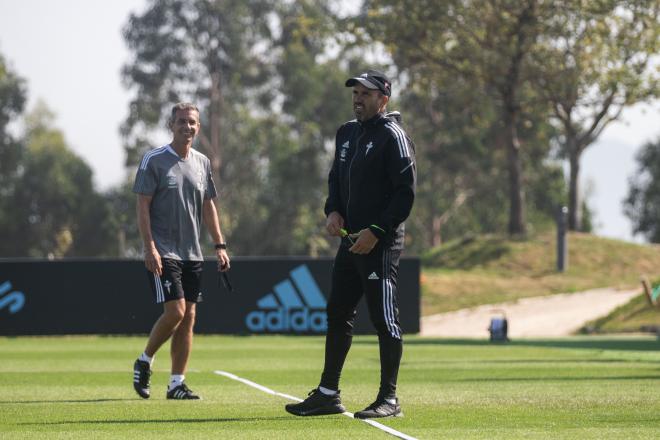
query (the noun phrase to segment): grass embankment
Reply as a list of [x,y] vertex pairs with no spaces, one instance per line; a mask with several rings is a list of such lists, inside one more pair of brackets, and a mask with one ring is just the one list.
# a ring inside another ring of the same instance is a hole
[[514,300],[518,298],[579,291],[602,287],[633,288],[640,286],[640,275],[645,274],[653,278],[660,273],[660,246],[641,245],[579,233],[569,233],[568,238],[568,268],[563,274],[556,271],[556,237],[553,231],[525,240],[518,241],[498,236],[485,236],[451,241],[422,255],[422,312],[423,316],[484,304],[490,304]]
[[[660,308],[651,306],[644,294],[634,298],[629,302],[619,307],[606,316],[585,324],[581,330],[581,333],[618,333],[641,332],[657,332],[660,336]],[[657,281],[654,285],[660,284]]]

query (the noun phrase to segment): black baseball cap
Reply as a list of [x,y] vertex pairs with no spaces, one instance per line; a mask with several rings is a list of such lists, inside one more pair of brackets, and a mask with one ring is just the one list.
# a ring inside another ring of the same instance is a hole
[[358,83],[369,89],[380,90],[384,95],[389,96],[391,95],[391,82],[385,74],[376,70],[368,70],[367,72],[363,73],[358,76],[348,79],[345,84],[346,87],[352,87]]

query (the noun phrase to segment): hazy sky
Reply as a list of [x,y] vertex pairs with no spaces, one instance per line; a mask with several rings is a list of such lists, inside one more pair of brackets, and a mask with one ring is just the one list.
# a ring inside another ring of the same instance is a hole
[[[29,96],[28,109],[32,108],[37,99],[42,99],[57,114],[56,125],[63,131],[70,146],[87,161],[94,170],[95,182],[99,188],[105,189],[121,181],[125,176],[123,151],[117,128],[125,117],[130,94],[121,86],[120,71],[129,54],[121,36],[121,28],[126,23],[129,13],[143,11],[147,0],[90,1],[86,0],[25,0],[17,1],[0,0],[0,50],[13,70],[26,79]],[[590,189],[589,202],[596,215],[596,232],[600,235],[632,241],[630,222],[622,214],[621,202],[627,193],[629,176],[636,172],[635,153],[643,143],[660,138],[660,102],[650,105],[638,106],[624,112],[623,121],[607,128],[597,143],[588,148],[582,159],[582,186]],[[154,145],[166,143],[169,138],[153,139]]]

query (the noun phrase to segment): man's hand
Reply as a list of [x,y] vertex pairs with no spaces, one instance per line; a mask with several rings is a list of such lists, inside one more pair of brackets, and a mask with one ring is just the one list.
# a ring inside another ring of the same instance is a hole
[[145,250],[144,259],[147,270],[160,276],[162,275],[162,265],[160,256],[157,250],[153,247]]
[[330,236],[342,236],[340,231],[344,226],[344,218],[336,211],[332,211],[328,216],[326,222],[326,229]]
[[372,232],[370,229],[367,228],[360,231],[359,233],[350,235],[351,238],[355,239],[355,244],[349,248],[349,251],[358,254],[366,254],[370,253],[372,249],[377,245],[378,239]]
[[216,249],[216,256],[218,260],[218,271],[223,272],[227,272],[230,268],[230,259],[225,249]]

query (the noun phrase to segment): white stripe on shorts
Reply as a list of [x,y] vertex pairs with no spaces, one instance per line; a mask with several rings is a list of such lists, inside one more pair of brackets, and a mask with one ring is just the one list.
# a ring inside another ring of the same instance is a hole
[[165,301],[162,283],[160,278],[157,273],[153,273],[155,283],[156,297],[156,301],[157,303],[161,303]]

